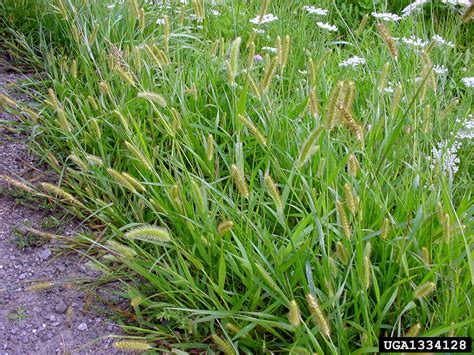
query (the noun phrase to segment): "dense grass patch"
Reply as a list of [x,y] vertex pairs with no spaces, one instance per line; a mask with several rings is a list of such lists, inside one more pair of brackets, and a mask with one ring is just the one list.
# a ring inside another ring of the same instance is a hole
[[[35,66],[44,73],[31,92],[38,105],[25,109],[3,97],[7,109],[23,113],[32,127],[34,147],[62,177],[58,187],[42,184],[37,187],[101,230],[91,241],[93,259],[107,280],[120,280],[134,317],[124,327],[158,349],[242,351],[252,353],[290,351],[327,353],[376,352],[379,334],[473,335],[472,300],[474,296],[472,173],[472,85],[465,79],[472,76],[469,23],[462,23],[463,6],[427,4],[395,22],[367,16],[361,20],[336,1],[307,1],[325,11],[308,11],[290,1],[272,1],[267,9],[260,1],[170,2],[164,5],[159,1],[4,0],[0,8],[5,47],[13,60]],[[277,20],[258,24],[258,13],[276,16]],[[381,3],[372,10],[386,10]]]

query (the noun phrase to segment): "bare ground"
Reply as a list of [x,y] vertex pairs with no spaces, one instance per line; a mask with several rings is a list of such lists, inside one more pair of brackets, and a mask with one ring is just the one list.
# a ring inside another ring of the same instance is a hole
[[[107,311],[105,306],[96,304],[86,311],[88,302],[85,294],[76,288],[58,287],[38,292],[31,292],[26,289],[36,280],[63,280],[94,277],[93,272],[84,266],[84,260],[76,255],[60,253],[63,249],[57,244],[46,244],[35,246],[15,233],[15,229],[25,225],[43,229],[51,218],[52,212],[37,208],[31,209],[20,202],[0,178],[0,354],[114,354],[119,352],[112,348],[111,334],[120,334],[119,328],[107,319]],[[17,120],[0,109],[0,174],[28,179],[42,174],[35,161],[29,154],[25,143],[26,135],[19,133],[14,133],[5,122]],[[15,83],[24,78],[19,74],[6,73],[0,63],[0,92],[6,92],[18,100],[22,96],[12,90]],[[74,222],[67,218],[59,221],[60,227],[54,227],[53,232],[69,235],[74,234]]]

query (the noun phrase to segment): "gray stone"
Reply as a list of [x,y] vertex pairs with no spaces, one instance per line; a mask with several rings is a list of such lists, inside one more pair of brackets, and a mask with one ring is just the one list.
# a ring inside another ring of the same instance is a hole
[[58,314],[62,314],[66,312],[67,308],[67,306],[65,302],[61,301],[57,304],[56,305],[54,309]]
[[52,255],[52,253],[50,249],[48,248],[46,248],[42,250],[39,255],[43,260],[45,260],[49,259]]

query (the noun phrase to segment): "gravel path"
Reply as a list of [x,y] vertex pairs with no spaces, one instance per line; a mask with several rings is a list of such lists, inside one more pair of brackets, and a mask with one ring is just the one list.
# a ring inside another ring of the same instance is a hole
[[[94,273],[84,266],[84,262],[76,255],[58,256],[60,249],[58,245],[31,246],[22,242],[14,232],[15,228],[22,225],[27,225],[44,230],[46,222],[51,221],[52,213],[26,207],[15,199],[11,192],[0,178],[0,354],[114,354],[119,352],[112,348],[112,341],[109,334],[120,334],[119,328],[107,320],[106,306],[95,304],[89,308],[83,306],[87,303],[85,294],[71,287],[64,287],[34,292],[26,290],[34,280],[64,280],[81,277],[94,278]],[[27,136],[17,133],[12,133],[8,126],[0,122],[0,174],[27,179],[42,174],[35,166],[35,161],[29,155],[24,142]],[[20,75],[6,73],[0,63],[0,92],[7,92],[16,99],[21,99],[21,95],[15,94],[12,89],[14,83],[22,79]],[[72,234],[74,229],[71,221],[60,221],[61,228],[52,230],[59,234],[64,230]],[[0,121],[16,119],[0,110]]]

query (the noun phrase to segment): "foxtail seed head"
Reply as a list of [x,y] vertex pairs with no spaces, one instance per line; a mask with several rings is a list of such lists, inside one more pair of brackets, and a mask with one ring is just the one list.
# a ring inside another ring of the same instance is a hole
[[61,107],[60,106],[57,110],[58,122],[60,127],[66,131],[70,133],[72,132],[72,129],[67,119],[63,108]]
[[352,215],[355,215],[357,211],[357,205],[353,190],[351,184],[347,183],[344,186],[345,199],[348,207]]
[[206,156],[208,161],[212,161],[214,156],[214,142],[213,135],[211,134],[209,134],[207,138],[206,151]]
[[390,62],[386,62],[383,67],[382,70],[381,74],[379,79],[378,88],[380,92],[383,92],[386,87],[387,80],[390,68]]
[[18,180],[17,180],[5,175],[0,175],[0,180],[2,180],[6,183],[17,188],[32,194],[35,194],[35,191],[30,187]]
[[118,184],[125,188],[129,190],[130,192],[135,193],[137,192],[135,186],[127,179],[120,173],[114,169],[112,168],[107,168],[107,172],[115,179]]
[[417,324],[412,325],[407,332],[406,331],[405,337],[417,337],[422,327],[420,323],[415,323]]
[[347,163],[347,170],[351,176],[356,177],[357,177],[358,173],[359,173],[360,167],[359,163],[355,155],[354,154],[350,154]]
[[388,48],[390,53],[394,60],[398,60],[399,52],[395,42],[392,37],[388,29],[383,23],[379,22],[376,25],[378,31]]
[[310,159],[319,148],[320,147],[315,144],[322,130],[322,127],[318,127],[311,132],[308,137],[303,144],[296,161],[296,167],[300,168]]
[[211,336],[214,343],[221,352],[225,355],[235,355],[236,353],[232,345],[231,345],[226,341],[219,337],[218,335],[214,334]]
[[361,127],[356,121],[354,117],[351,112],[347,110],[347,108],[339,104],[336,104],[337,109],[340,111],[342,117],[346,123],[349,128],[363,146],[365,143],[363,131]]
[[309,57],[308,62],[307,68],[308,74],[308,79],[310,87],[316,87],[317,81],[316,74],[317,76],[317,69],[315,64],[311,57],[310,59]]
[[421,251],[422,255],[422,259],[425,266],[430,267],[431,265],[431,258],[429,250],[425,247],[422,247]]
[[88,39],[89,46],[91,46],[95,40],[96,39],[99,28],[99,24],[96,24],[93,29],[93,30],[89,36]]
[[145,186],[135,178],[129,174],[125,172],[123,172],[122,175],[134,188],[137,191],[141,192],[145,192],[146,190]]
[[139,149],[129,142],[126,141],[125,144],[126,147],[133,156],[136,159],[141,162],[142,165],[150,171],[153,172],[153,168],[152,165],[148,159]]
[[346,248],[341,242],[337,242],[336,245],[336,256],[343,265],[347,265],[349,262],[349,255]]
[[262,79],[260,83],[260,95],[263,96],[268,90],[275,73],[277,67],[278,61],[278,56],[275,56],[268,64],[265,68],[264,74]]
[[280,193],[277,186],[274,182],[270,175],[266,174],[264,178],[264,181],[266,189],[269,194],[272,198],[277,208],[277,210],[282,211],[283,209],[283,203],[281,199]]
[[164,227],[160,227],[149,225],[138,227],[127,232],[124,236],[129,239],[136,239],[151,242],[170,242],[171,238],[169,231]]
[[253,66],[255,59],[255,43],[253,42],[251,42],[248,47],[248,54],[247,65],[247,69],[250,70]]
[[400,103],[402,98],[403,92],[403,88],[401,84],[399,84],[395,89],[395,90],[392,101],[390,107],[390,117],[393,118],[396,114],[398,112],[399,106]]
[[252,135],[254,135],[257,140],[261,145],[265,146],[267,145],[266,140],[264,136],[258,127],[247,117],[239,114],[238,117],[239,121],[243,123],[247,128]]
[[367,256],[364,256],[363,261],[363,278],[365,289],[367,290],[369,289],[371,285],[372,271],[372,266],[370,260],[371,259]]
[[41,291],[53,288],[55,285],[55,283],[51,282],[39,282],[41,283],[36,283],[26,288],[27,292],[28,291],[34,292]]
[[152,348],[147,342],[138,340],[121,340],[123,341],[118,341],[113,343],[113,347],[120,350],[131,351],[146,351]]
[[309,109],[313,118],[318,118],[320,114],[319,111],[319,107],[318,100],[315,87],[310,90],[308,105],[309,105]]
[[151,102],[156,103],[160,106],[162,107],[166,107],[167,105],[166,99],[161,95],[160,94],[148,91],[143,91],[145,92],[141,92],[136,95],[140,98],[144,98]]
[[382,239],[386,239],[389,234],[391,225],[391,222],[389,218],[384,218],[383,223],[382,221],[381,232],[381,237]]
[[237,165],[233,164],[231,167],[231,175],[237,188],[239,192],[242,197],[248,199],[250,195],[248,187],[245,178],[243,174],[237,166]]
[[145,12],[143,8],[142,7],[139,11],[139,24],[140,32],[144,33],[142,32],[144,31],[146,22],[145,21]]
[[327,106],[326,115],[326,120],[325,122],[326,128],[330,130],[334,128],[336,119],[336,113],[337,107],[335,106],[339,103],[341,93],[344,86],[344,82],[343,81],[339,81],[332,90],[330,96]]
[[300,325],[301,323],[301,315],[299,307],[296,301],[295,300],[291,300],[288,306],[289,311],[287,315],[289,323],[294,326],[296,327]]
[[319,304],[317,300],[313,295],[309,293],[306,297],[309,309],[312,316],[315,322],[318,326],[320,330],[325,336],[329,338],[331,334],[329,323]]
[[453,230],[451,223],[451,219],[449,214],[447,212],[444,216],[443,221],[443,234],[445,242],[449,242],[452,240]]
[[234,225],[233,221],[229,220],[227,220],[220,223],[217,228],[217,231],[219,235],[223,235],[232,230]]
[[339,222],[343,230],[345,236],[349,239],[352,237],[352,233],[348,220],[345,210],[344,206],[340,201],[336,201],[336,205],[337,213],[339,218]]
[[110,249],[124,257],[128,259],[130,259],[136,256],[137,254],[135,250],[125,245],[114,240],[109,240],[105,243]]
[[282,64],[282,41],[280,36],[277,36],[276,43],[275,45],[277,50],[278,58],[278,64],[281,68]]
[[59,197],[68,202],[73,206],[76,207],[85,208],[85,206],[79,201],[70,194],[61,188],[55,185],[45,182],[41,182],[40,185],[41,187],[45,192],[53,194]]
[[260,90],[257,85],[253,79],[250,74],[250,72],[248,72],[246,76],[247,81],[255,97],[260,101],[261,99]]
[[231,45],[230,52],[230,58],[229,63],[230,61],[230,68],[232,75],[233,78],[235,78],[238,72],[239,58],[241,41],[241,37],[237,37],[232,43]]
[[347,81],[349,82],[345,82],[343,95],[342,106],[346,108],[347,111],[351,112],[352,110],[353,103],[355,96],[355,91],[356,89],[354,81]]
[[420,299],[424,298],[435,290],[436,284],[433,282],[428,282],[418,287],[416,291],[415,289],[414,296],[415,298]]
[[82,171],[88,171],[89,169],[86,163],[83,162],[77,155],[73,154],[72,154],[68,156],[68,159],[75,163]]

